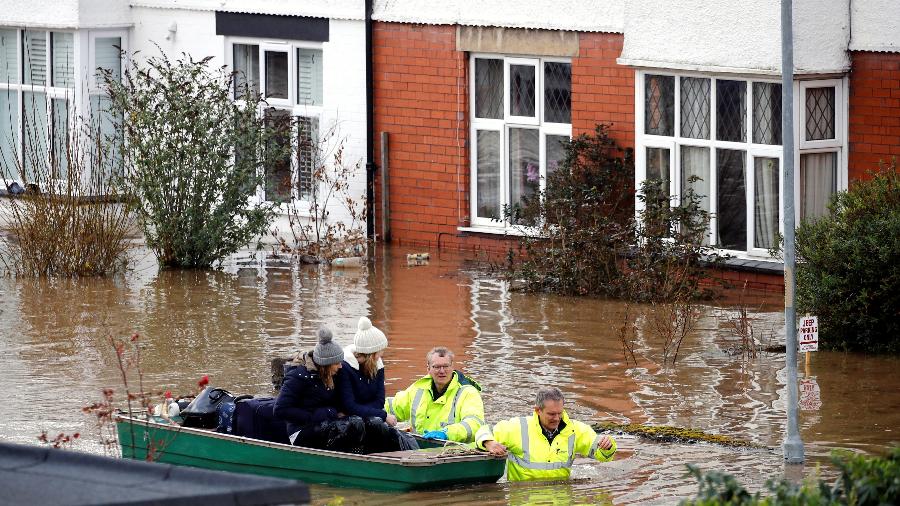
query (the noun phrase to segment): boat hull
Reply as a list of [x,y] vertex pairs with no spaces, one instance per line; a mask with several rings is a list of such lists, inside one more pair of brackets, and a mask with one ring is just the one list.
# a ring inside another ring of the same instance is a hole
[[116,421],[119,440],[123,458],[153,461],[210,469],[303,480],[307,482],[382,491],[408,491],[457,485],[496,482],[504,472],[505,461],[485,454],[459,453],[451,447],[367,455],[359,455],[297,447],[195,429],[119,416]]

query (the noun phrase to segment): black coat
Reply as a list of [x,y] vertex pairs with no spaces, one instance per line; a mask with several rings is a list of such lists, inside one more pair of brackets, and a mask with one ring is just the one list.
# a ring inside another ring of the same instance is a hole
[[385,397],[385,375],[383,367],[378,369],[376,377],[372,379],[365,377],[359,369],[358,363],[351,355],[352,364],[345,359],[342,363],[342,367],[337,375],[336,388],[339,394],[341,406],[344,413],[348,415],[355,415],[365,418],[375,416],[384,420],[387,415],[384,409]]
[[274,410],[274,416],[286,422],[289,436],[299,430],[316,425],[321,422],[337,420],[339,410],[339,400],[336,389],[327,389],[319,377],[317,370],[311,360],[307,359],[306,364],[291,368],[285,374],[284,382],[275,403]]

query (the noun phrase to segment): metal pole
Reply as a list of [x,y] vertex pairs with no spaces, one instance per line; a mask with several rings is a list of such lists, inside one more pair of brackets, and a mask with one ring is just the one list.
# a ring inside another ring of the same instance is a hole
[[389,180],[389,132],[381,132],[381,177],[382,199],[382,241],[387,244],[391,241],[390,219]]
[[794,193],[794,129],[793,106],[793,51],[792,28],[792,0],[781,0],[782,70],[782,132],[783,140],[784,242],[785,317],[787,385],[787,412],[788,418],[787,431],[783,445],[784,457],[787,464],[798,464],[804,462],[804,447],[799,433],[798,414],[798,377],[797,353],[798,347],[796,325],[795,292],[795,216]]

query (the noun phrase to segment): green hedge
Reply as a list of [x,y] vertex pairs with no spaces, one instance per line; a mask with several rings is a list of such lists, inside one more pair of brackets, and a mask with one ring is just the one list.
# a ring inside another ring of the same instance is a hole
[[694,466],[688,465],[689,472],[699,480],[700,490],[696,499],[680,502],[684,506],[706,506],[729,505],[741,506],[834,505],[872,506],[879,505],[900,504],[900,447],[895,447],[884,457],[857,455],[846,452],[832,452],[832,461],[840,471],[840,475],[832,485],[820,479],[797,484],[784,480],[767,482],[768,495],[764,497],[760,492],[751,495],[733,476],[715,471],[704,473]]
[[872,179],[854,183],[849,191],[838,192],[829,207],[829,213],[818,220],[803,222],[797,230],[797,300],[799,312],[819,316],[820,343],[823,348],[881,353],[900,353],[900,175],[894,164],[874,172]]

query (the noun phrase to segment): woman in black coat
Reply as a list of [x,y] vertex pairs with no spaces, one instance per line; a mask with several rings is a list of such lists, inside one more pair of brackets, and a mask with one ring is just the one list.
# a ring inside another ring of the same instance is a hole
[[295,367],[288,370],[274,407],[274,415],[286,422],[288,437],[292,445],[346,451],[355,451],[360,447],[364,433],[362,419],[355,417],[345,419],[340,410],[340,402],[335,384],[336,375],[341,368],[341,361],[344,355],[341,347],[332,341],[332,332],[325,327],[318,330],[318,343],[313,350],[302,354],[294,362]]

